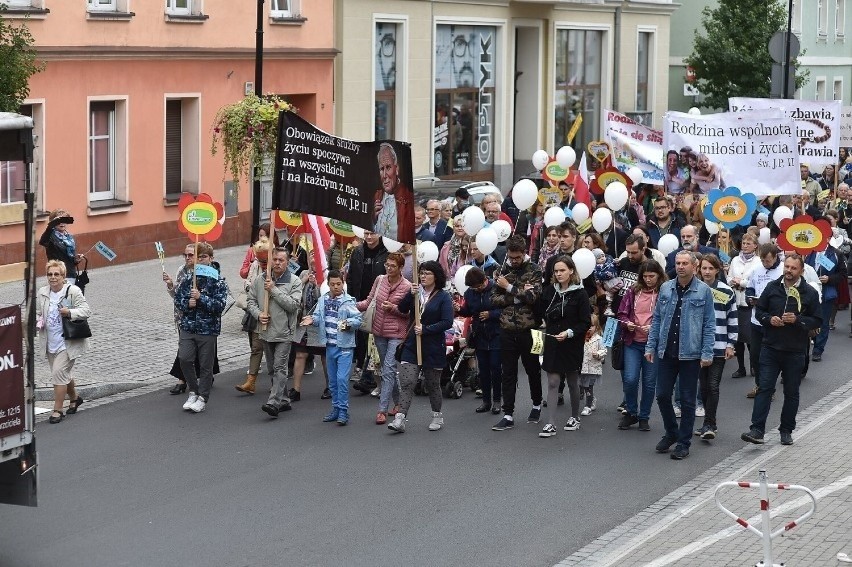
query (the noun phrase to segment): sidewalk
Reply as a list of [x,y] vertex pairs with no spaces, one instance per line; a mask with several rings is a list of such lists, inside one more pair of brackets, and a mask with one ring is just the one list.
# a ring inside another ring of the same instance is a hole
[[[86,286],[86,297],[93,311],[90,323],[93,334],[89,352],[75,364],[75,378],[82,396],[87,399],[99,398],[154,383],[162,383],[163,387],[175,380],[168,374],[177,352],[178,337],[173,320],[173,304],[162,280],[161,266],[152,245],[150,261],[112,266],[88,271],[92,282]],[[248,365],[248,338],[240,327],[243,310],[234,307],[223,317],[221,334],[218,341],[218,354],[222,373]],[[232,293],[236,296],[243,283],[238,273],[247,247],[240,246],[215,251],[215,260],[219,262]],[[36,400],[52,400],[53,396],[47,362],[37,340],[35,369],[36,373]],[[21,304],[24,299],[23,281],[0,284],[0,304]],[[166,258],[166,269],[172,277],[183,263],[183,257]],[[46,278],[37,278],[37,288],[46,285]]]
[[[852,470],[850,463],[849,441],[852,437],[852,382],[848,382],[799,414],[794,446],[781,446],[777,430],[767,432],[767,443],[761,446],[743,443],[744,447],[688,484],[677,489],[626,522],[600,537],[557,565],[566,567],[607,566],[752,566],[763,559],[762,542],[753,532],[741,527],[719,510],[714,499],[715,486],[726,481],[758,482],[758,470],[766,469],[769,483],[785,483],[802,485],[812,490],[817,498],[816,513],[800,525],[773,540],[773,559],[776,564],[809,567],[842,565],[837,559],[838,552],[852,555]],[[810,500],[803,492],[769,490],[773,532],[808,511]],[[761,530],[759,493],[757,489],[729,488],[719,498],[727,508]]]

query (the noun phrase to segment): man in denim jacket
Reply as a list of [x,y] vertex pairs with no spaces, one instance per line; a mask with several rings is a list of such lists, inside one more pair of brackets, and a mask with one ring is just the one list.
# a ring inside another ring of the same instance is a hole
[[[692,251],[683,250],[675,256],[676,278],[662,284],[653,317],[645,350],[646,359],[652,363],[656,361],[658,370],[656,392],[657,401],[666,432],[656,447],[657,452],[665,453],[677,442],[675,450],[671,455],[671,459],[680,460],[688,456],[694,422],[699,370],[712,364],[715,335],[715,319],[713,297],[711,288],[694,276],[699,262]],[[682,416],[679,428],[672,403],[675,381],[678,377]]]

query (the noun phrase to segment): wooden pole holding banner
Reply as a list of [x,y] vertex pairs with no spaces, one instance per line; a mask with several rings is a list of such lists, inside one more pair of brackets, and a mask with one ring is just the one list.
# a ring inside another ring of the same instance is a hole
[[[270,229],[273,233],[268,240],[266,275],[265,274],[266,280],[271,280],[271,274],[272,258],[275,246],[274,242],[275,238],[274,235],[275,217],[277,213],[277,210],[272,210],[270,214]],[[269,315],[269,310],[270,294],[268,290],[265,291],[264,308],[263,313]],[[265,323],[260,323],[260,329],[264,331],[268,328]]]
[[199,235],[197,234],[195,235],[194,252],[194,258],[195,260],[193,272],[193,283],[192,288],[195,289],[197,288],[197,277],[196,273],[198,262],[198,253]]
[[[414,325],[420,325],[420,294],[419,289],[420,287],[418,261],[416,251],[416,243],[415,245],[415,251],[413,255],[413,261],[412,265],[413,269],[413,274],[412,278],[418,286],[418,292],[414,294]],[[422,365],[422,349],[421,336],[415,333],[416,345],[417,361],[418,365]]]

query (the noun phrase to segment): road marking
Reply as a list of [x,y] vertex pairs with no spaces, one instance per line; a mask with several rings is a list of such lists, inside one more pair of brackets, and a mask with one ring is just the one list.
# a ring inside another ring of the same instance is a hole
[[[637,548],[642,546],[649,540],[670,528],[673,524],[714,499],[716,484],[694,499],[692,504],[670,513],[655,524],[644,530],[640,534],[630,538],[622,545],[607,554],[600,555],[596,553],[593,564],[600,567],[608,567],[618,564],[628,556]],[[797,438],[800,440],[852,405],[852,396],[843,396],[843,400],[811,421],[797,432]],[[786,448],[778,444],[771,449],[762,452],[751,461],[730,474],[728,478],[719,481],[731,480],[736,481],[741,480],[743,475],[763,462],[773,458]],[[842,392],[848,391],[851,383],[847,383],[825,397],[838,396]],[[571,564],[573,554],[556,564],[557,567]],[[753,446],[747,446],[732,454],[730,458],[746,451],[754,450]],[[664,497],[659,501],[671,499],[671,494]],[[611,545],[612,540],[608,538],[607,543]]]
[[[664,567],[704,549],[715,543],[743,532],[745,529],[738,525],[734,525],[690,544],[680,549],[660,557],[645,565],[645,567]],[[812,492],[818,501],[829,495],[852,486],[852,476],[848,476]],[[771,510],[769,515],[773,517],[783,514],[810,503],[810,497],[803,496]],[[761,516],[757,514],[746,521],[751,525],[760,524]]]

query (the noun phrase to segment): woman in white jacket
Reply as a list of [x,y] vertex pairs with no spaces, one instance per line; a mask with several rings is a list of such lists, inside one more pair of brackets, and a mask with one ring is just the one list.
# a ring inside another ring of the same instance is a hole
[[75,361],[88,350],[88,339],[64,339],[62,318],[69,318],[73,320],[88,319],[91,314],[90,307],[78,286],[66,283],[66,267],[61,261],[51,260],[46,265],[48,285],[40,288],[36,297],[37,324],[50,368],[52,382],[54,389],[54,408],[49,419],[50,423],[55,424],[61,422],[64,416],[62,411],[66,394],[70,400],[67,414],[74,414],[84,400],[77,393],[72,375],[72,371]]
[[[749,233],[745,233],[742,237],[739,254],[731,259],[727,276],[728,283],[735,293],[738,313],[739,334],[735,347],[735,351],[738,364],[738,369],[733,373],[732,378],[741,378],[747,375],[744,359],[746,348],[750,351],[751,331],[751,308],[746,299],[745,288],[754,267],[761,266],[761,261],[756,252],[758,245],[757,237]],[[755,376],[756,370],[755,365],[751,363],[751,375]]]

